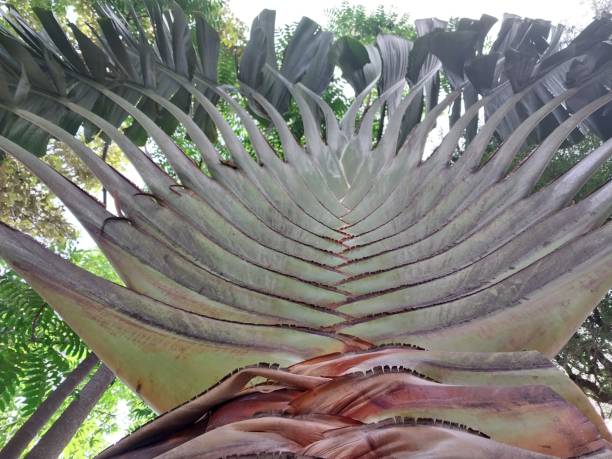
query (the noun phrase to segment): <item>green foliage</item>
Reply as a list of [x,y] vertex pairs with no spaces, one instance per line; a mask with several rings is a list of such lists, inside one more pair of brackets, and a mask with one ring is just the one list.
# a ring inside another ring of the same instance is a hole
[[345,1],[338,7],[327,10],[326,14],[328,18],[327,29],[335,33],[337,37],[348,36],[355,38],[364,43],[372,43],[378,34],[394,34],[412,40],[416,37],[416,32],[412,23],[408,15],[404,14],[401,15],[392,9],[387,9],[381,4],[369,14],[363,5],[353,5]]
[[[88,352],[88,348],[48,304],[12,270],[4,269],[0,277],[0,397],[0,445],[4,444],[38,406],[76,366]],[[77,458],[91,457],[93,453],[108,446],[112,433],[118,438],[150,419],[155,415],[134,393],[121,382],[116,381],[100,400],[64,453],[64,457]],[[82,250],[69,253],[71,261],[93,273],[115,282],[121,282],[104,256],[97,250]],[[51,424],[78,394],[78,390],[64,404],[47,425]]]
[[[589,135],[581,142],[572,146],[560,149],[556,154],[537,185],[536,190],[555,180],[585,157],[591,151],[601,145],[602,141],[593,135]],[[576,196],[574,200],[578,201],[584,198],[603,185],[612,177],[612,160],[608,159],[585,184]]]
[[13,271],[7,271],[0,278],[0,413],[0,422],[5,428],[0,431],[0,443],[5,443],[10,436],[87,353],[87,348],[78,337],[47,304],[41,297],[37,294]]
[[220,49],[219,61],[217,69],[218,73],[218,80],[220,84],[234,85],[237,80],[237,72],[236,59],[237,45],[230,48],[226,46],[221,46]]
[[557,357],[557,361],[566,371],[570,378],[584,390],[599,406],[602,416],[609,418],[612,416],[612,378],[610,374],[612,367],[612,327],[612,290],[607,295],[576,333]]
[[88,0],[31,0],[22,4],[18,2],[6,2],[14,6],[18,6],[20,15],[26,19],[32,24],[38,24],[38,20],[34,12],[34,8],[41,8],[51,10],[55,15],[60,23],[65,24],[70,21],[68,17],[71,14],[76,14],[80,20],[85,22],[90,21],[94,18],[94,3]]
[[39,184],[38,179],[34,176],[22,165],[8,158],[0,163],[0,220],[31,235],[52,243],[64,245],[70,240],[76,239],[78,232],[65,220],[65,208],[57,202],[53,194],[49,192],[47,188]]
[[83,343],[39,295],[34,292],[15,272],[9,271],[0,276],[0,321],[3,330],[0,336],[0,379],[2,383],[0,390],[0,410],[6,409],[12,398],[19,396],[23,400],[20,404],[20,416],[29,416],[45,397],[86,354],[87,349]]
[[[66,209],[56,198],[54,194],[21,164],[8,157],[0,161],[0,221],[5,223],[51,245],[62,248],[67,246],[78,238],[78,231],[66,220]],[[91,193],[99,193],[101,189],[99,182],[70,149],[57,142],[51,142],[43,159],[64,176]],[[126,166],[126,162],[117,146],[110,146],[106,161],[120,171]],[[94,151],[101,152],[103,145],[101,138],[95,138],[88,144]]]

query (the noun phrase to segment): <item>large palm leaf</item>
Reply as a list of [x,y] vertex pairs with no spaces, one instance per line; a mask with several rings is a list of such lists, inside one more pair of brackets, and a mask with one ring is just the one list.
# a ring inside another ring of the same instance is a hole
[[[27,166],[67,205],[107,256],[127,286],[112,284],[67,262],[32,239],[4,225],[0,226],[0,255],[29,281],[118,376],[160,412],[175,408],[104,453],[102,457],[170,457],[278,453],[325,457],[425,455],[464,457],[528,457],[608,454],[610,434],[585,397],[548,362],[562,347],[612,284],[612,183],[608,183],[578,203],[571,201],[588,179],[612,154],[609,89],[611,20],[595,21],[564,49],[558,50],[559,31],[545,22],[507,16],[488,54],[482,46],[494,19],[460,20],[452,32],[441,21],[425,20],[417,23],[420,36],[414,43],[392,36],[379,36],[375,45],[365,46],[347,36],[336,41],[309,19],[301,20],[278,68],[274,47],[274,13],[266,10],[255,20],[239,66],[240,92],[215,82],[219,38],[202,18],[195,19],[194,49],[188,19],[176,5],[168,12],[150,3],[150,23],[128,22],[103,5],[99,9],[99,32],[71,30],[77,51],[49,12],[36,11],[44,30],[36,32],[12,9],[5,18],[14,31],[0,30],[1,85],[0,148]],[[116,215],[39,159],[50,137],[69,146],[120,204]],[[580,140],[585,133],[601,137],[602,144],[556,181],[535,191],[538,180],[559,148]],[[118,145],[143,179],[144,187],[134,185],[95,154],[77,134],[82,126],[85,137],[98,133]],[[337,63],[357,95],[340,121],[322,98]],[[207,165],[204,172],[176,144],[170,135],[180,123]],[[425,152],[432,129],[449,110],[451,129],[431,154]],[[178,178],[168,175],[138,147],[145,141],[156,143]],[[295,137],[283,116],[293,100],[304,127],[304,143]],[[250,155],[225,114],[242,124],[257,158]],[[274,127],[283,151],[274,151],[264,124]],[[493,139],[504,141],[492,155],[489,151]],[[220,158],[220,144],[230,152],[231,160]],[[518,164],[527,144],[537,146]],[[237,366],[242,370],[212,386]],[[155,45],[150,44],[146,30],[154,30]],[[247,388],[253,378],[269,382]]]

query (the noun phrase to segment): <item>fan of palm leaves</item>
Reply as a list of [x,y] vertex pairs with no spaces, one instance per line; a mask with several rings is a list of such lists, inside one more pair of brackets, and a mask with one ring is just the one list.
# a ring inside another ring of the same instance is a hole
[[[62,200],[110,260],[126,286],[110,283],[64,260],[28,236],[1,224],[0,253],[52,306],[114,372],[163,415],[104,452],[100,457],[266,457],[608,457],[610,434],[586,397],[546,359],[554,357],[612,284],[612,182],[575,203],[573,199],[592,174],[612,156],[611,20],[597,19],[565,47],[560,46],[562,31],[546,22],[505,15],[496,40],[484,46],[494,18],[462,19],[450,28],[440,20],[417,20],[417,40],[381,34],[374,44],[363,44],[349,37],[336,38],[305,17],[297,26],[278,65],[274,40],[274,12],[265,10],[255,19],[238,67],[239,88],[217,83],[219,36],[202,17],[188,18],[176,4],[166,9],[149,1],[149,17],[124,19],[108,6],[98,6],[98,27],[65,33],[49,11],[35,10],[43,28],[36,30],[10,8],[3,18],[12,28],[0,30],[0,149],[24,164]],[[115,214],[39,159],[51,138],[66,145],[87,165],[117,202]],[[603,143],[548,186],[536,185],[558,148],[579,142],[585,134],[598,136]],[[145,184],[137,186],[98,157],[83,140],[98,135],[120,147]],[[340,121],[323,97],[337,66],[357,95]],[[177,146],[171,135],[180,124],[206,165],[201,168]],[[293,103],[298,109],[305,134],[297,139],[283,116]],[[139,147],[155,143],[174,173],[169,175]],[[431,150],[434,129],[447,122],[449,131]],[[270,131],[279,137],[280,150],[270,142]],[[239,122],[248,136],[238,136],[234,124]]]

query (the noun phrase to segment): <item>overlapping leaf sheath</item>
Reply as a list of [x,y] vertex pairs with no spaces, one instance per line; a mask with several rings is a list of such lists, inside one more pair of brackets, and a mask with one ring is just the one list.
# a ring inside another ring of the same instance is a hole
[[[300,22],[278,67],[274,43],[274,12],[264,11],[255,21],[239,67],[239,88],[215,82],[220,38],[202,18],[195,20],[195,47],[190,38],[189,21],[177,5],[166,12],[150,2],[150,24],[130,24],[109,7],[99,6],[99,31],[65,34],[49,12],[37,11],[43,30],[36,31],[11,9],[4,17],[13,30],[0,30],[0,148],[38,176],[76,216],[114,266],[126,286],[115,285],[74,266],[29,237],[1,224],[0,255],[32,284],[114,372],[160,412],[170,411],[104,453],[101,457],[220,457],[247,454],[282,454],[315,457],[570,457],[608,454],[610,434],[583,394],[547,361],[557,353],[612,284],[612,183],[607,183],[582,200],[573,200],[586,182],[612,155],[609,124],[612,21],[597,20],[560,51],[559,32],[547,23],[505,16],[498,38],[485,54],[483,44],[494,19],[461,20],[452,32],[439,20],[418,21],[416,42],[385,35],[369,46],[344,36],[336,40],[307,18]],[[39,159],[51,137],[74,151],[115,199],[118,211],[113,213]],[[598,136],[602,143],[561,177],[541,188],[537,183],[558,149],[578,141],[586,134]],[[144,183],[137,186],[102,160],[86,143],[95,134],[119,146]],[[340,121],[322,97],[337,64],[356,93],[355,100]],[[171,135],[180,124],[207,167],[203,170],[178,147]],[[305,137],[297,140],[283,116],[292,102],[299,110]],[[170,176],[139,147],[154,144],[174,173]],[[448,114],[449,131],[432,151],[432,131]],[[273,129],[283,150],[276,151],[268,136]]]
[[[284,369],[260,365],[239,370],[200,396],[160,417],[105,452],[99,457],[188,457],[192,454],[213,458],[246,453],[256,454],[288,452],[309,457],[502,457],[507,458],[572,457],[605,449],[606,428],[587,400],[573,384],[537,352],[493,353],[463,353],[424,351],[409,347],[389,346],[365,351],[323,356]],[[248,381],[263,377],[268,381],[264,384],[249,386]]]

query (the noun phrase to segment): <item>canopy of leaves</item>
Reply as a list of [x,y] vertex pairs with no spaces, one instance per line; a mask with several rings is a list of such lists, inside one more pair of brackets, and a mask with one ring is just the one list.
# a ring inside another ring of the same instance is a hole
[[393,9],[385,8],[382,4],[369,13],[363,5],[355,5],[345,1],[338,7],[332,8],[326,11],[328,19],[327,29],[335,33],[336,37],[349,36],[355,38],[364,43],[373,43],[379,34],[391,34],[412,40],[416,38],[416,31],[412,21],[407,14],[400,14]]
[[582,388],[599,406],[602,416],[608,418],[612,417],[612,378],[610,369],[612,368],[612,334],[610,325],[612,324],[612,292],[609,293],[589,317],[558,356],[556,360],[565,370],[572,380]]
[[[77,239],[79,235],[75,227],[67,220],[66,209],[42,183],[24,167],[10,158],[0,159],[0,219],[36,237],[60,248],[67,247]],[[70,149],[59,143],[51,142],[44,160],[65,176],[93,194],[98,196],[102,187],[91,173],[73,153]],[[107,150],[106,161],[121,170],[125,168],[126,163],[118,148],[112,146]],[[102,151],[102,140],[97,138],[90,142],[95,151]]]

